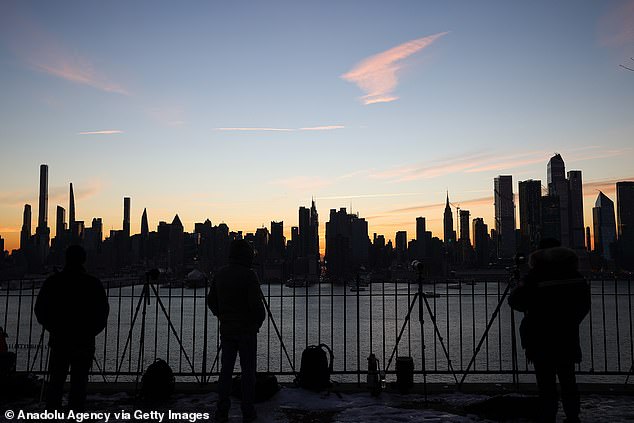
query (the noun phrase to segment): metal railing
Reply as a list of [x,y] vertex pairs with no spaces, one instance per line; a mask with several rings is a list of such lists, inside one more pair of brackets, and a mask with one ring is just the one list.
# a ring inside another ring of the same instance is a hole
[[[454,280],[425,281],[422,328],[417,305],[412,307],[409,322],[406,317],[418,288],[416,283],[375,282],[354,291],[349,286],[324,284],[292,288],[277,284],[261,285],[270,313],[258,335],[258,371],[273,372],[283,379],[292,380],[294,372],[299,370],[302,352],[308,345],[327,343],[334,351],[334,381],[361,382],[367,371],[367,357],[372,351],[384,367],[393,355],[413,357],[416,378],[420,378],[424,368],[427,381],[450,382],[463,378],[472,360],[466,382],[497,382],[531,380],[533,369],[526,360],[519,343],[519,325],[521,313],[513,312],[504,300],[478,355],[474,358],[475,350],[507,286],[507,280]],[[219,351],[218,321],[206,307],[206,288],[160,287],[150,290],[149,302],[145,304],[145,337],[140,350],[142,312],[132,324],[144,285],[129,285],[130,281],[106,280],[104,284],[110,301],[110,314],[105,331],[97,337],[96,357],[92,372],[93,378],[108,380],[134,377],[156,357],[167,360],[180,380],[205,380],[219,373],[217,356]],[[631,373],[634,348],[632,313],[632,289],[631,280],[599,280],[591,282],[592,310],[580,326],[583,361],[578,367],[578,374],[598,382],[621,383]],[[8,334],[9,349],[17,353],[17,370],[44,373],[46,368],[48,335],[36,321],[33,310],[40,283],[31,281],[13,281],[0,284],[0,323]],[[392,364],[386,373],[391,374],[396,370]],[[158,294],[165,312],[157,300]]]

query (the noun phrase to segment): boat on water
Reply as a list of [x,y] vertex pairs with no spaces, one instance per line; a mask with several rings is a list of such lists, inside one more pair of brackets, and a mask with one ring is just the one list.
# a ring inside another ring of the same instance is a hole
[[426,298],[437,298],[441,297],[441,294],[439,293],[428,291],[424,291],[422,295]]
[[364,291],[367,289],[363,286],[352,286],[350,289],[351,292],[357,292]]
[[462,288],[461,284],[459,283],[455,283],[451,284],[448,284],[447,287],[448,289],[461,290]]

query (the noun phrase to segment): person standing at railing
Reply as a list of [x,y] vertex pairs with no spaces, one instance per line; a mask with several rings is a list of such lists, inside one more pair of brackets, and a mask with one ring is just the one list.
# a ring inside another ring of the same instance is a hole
[[250,244],[244,240],[235,240],[230,244],[229,264],[221,269],[213,278],[207,300],[210,309],[220,322],[221,352],[221,372],[219,380],[219,398],[214,419],[218,422],[228,422],[232,376],[237,353],[240,354],[242,392],[241,407],[244,422],[251,422],[258,417],[254,406],[256,371],[257,334],[265,319],[265,308],[262,294],[257,276],[252,269],[254,253]]
[[73,245],[66,250],[66,261],[64,269],[46,279],[39,292],[34,309],[38,321],[50,333],[49,342],[50,354],[48,362],[49,381],[46,402],[47,411],[62,408],[63,386],[70,368],[71,384],[69,398],[69,409],[83,411],[85,402],[87,382],[95,351],[95,338],[106,326],[109,310],[107,295],[100,280],[88,274],[83,267],[86,260],[86,252],[81,246]]
[[529,258],[529,272],[512,292],[509,298],[509,305],[514,309],[526,313],[520,325],[520,337],[527,359],[533,363],[539,392],[541,420],[545,422],[555,422],[558,406],[556,379],[558,375],[562,396],[562,402],[567,422],[579,422],[580,400],[575,375],[575,364],[581,362],[582,357],[579,336],[579,326],[590,310],[591,302],[590,287],[578,270],[578,258],[573,250],[561,247],[559,241],[552,239],[544,239],[537,250]]

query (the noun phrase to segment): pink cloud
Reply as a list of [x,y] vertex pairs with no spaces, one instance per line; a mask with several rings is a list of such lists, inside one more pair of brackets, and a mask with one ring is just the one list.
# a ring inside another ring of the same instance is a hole
[[120,84],[115,82],[83,55],[71,49],[59,42],[55,35],[45,30],[32,20],[12,10],[7,10],[4,22],[0,22],[6,29],[3,35],[4,44],[19,58],[25,62],[32,69],[75,83],[89,86],[107,92],[125,95],[131,94]]
[[353,69],[341,76],[343,79],[356,84],[366,93],[361,99],[365,105],[384,102],[390,102],[399,98],[392,94],[398,83],[397,73],[403,66],[402,61],[412,55],[424,49],[429,46],[440,37],[447,34],[447,32],[444,32],[412,40],[375,55],[368,57],[356,65]]
[[620,3],[613,7],[599,20],[598,27],[598,34],[599,42],[605,46],[621,46],[631,44],[634,40],[634,0],[628,0]]
[[78,135],[103,135],[120,134],[124,132],[121,130],[99,130],[97,131],[87,131],[79,132]]

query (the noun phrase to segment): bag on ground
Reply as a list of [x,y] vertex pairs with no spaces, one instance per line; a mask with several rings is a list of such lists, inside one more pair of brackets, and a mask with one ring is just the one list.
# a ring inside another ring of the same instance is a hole
[[333,354],[331,349],[326,344],[310,345],[302,352],[300,372],[295,382],[302,388],[317,391],[329,389],[332,385],[330,380],[330,376],[333,370]]
[[153,363],[149,365],[142,377],[142,382],[141,395],[144,400],[151,402],[163,401],[169,398],[174,391],[175,379],[172,369],[164,360],[157,358]]

